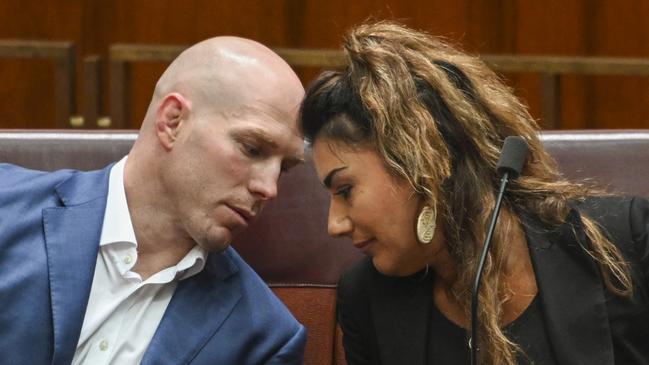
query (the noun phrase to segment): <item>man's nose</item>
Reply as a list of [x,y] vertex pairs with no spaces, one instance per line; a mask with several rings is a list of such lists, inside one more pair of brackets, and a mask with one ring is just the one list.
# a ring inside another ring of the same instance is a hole
[[278,188],[277,186],[279,177],[281,170],[281,165],[269,164],[258,169],[252,177],[249,185],[249,189],[253,195],[257,196],[261,201],[270,200],[276,197],[278,192]]
[[348,216],[346,210],[332,200],[330,204],[329,214],[328,219],[328,232],[330,236],[335,237],[343,236],[351,233],[352,227],[352,221]]

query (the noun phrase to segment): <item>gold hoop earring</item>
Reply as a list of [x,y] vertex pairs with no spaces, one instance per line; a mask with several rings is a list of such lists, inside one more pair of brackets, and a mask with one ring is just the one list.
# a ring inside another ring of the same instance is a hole
[[424,206],[421,211],[418,217],[416,231],[419,242],[423,244],[427,244],[431,242],[435,232],[436,226],[436,219],[437,214],[435,209],[429,206]]

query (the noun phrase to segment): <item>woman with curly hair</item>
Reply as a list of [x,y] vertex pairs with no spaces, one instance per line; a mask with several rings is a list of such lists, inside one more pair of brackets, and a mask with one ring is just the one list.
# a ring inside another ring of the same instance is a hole
[[510,183],[484,270],[477,323],[479,360],[484,364],[649,364],[649,302],[648,298],[649,252],[647,234],[649,205],[644,199],[615,197],[563,178],[538,138],[538,127],[523,105],[480,59],[466,54],[439,39],[392,22],[382,22],[357,26],[344,38],[345,68],[322,73],[309,88],[302,107],[302,128],[312,147],[317,174],[331,194],[328,228],[332,236],[347,236],[368,256],[345,273],[339,282],[338,309],[347,359],[350,364],[461,364],[469,361],[471,287],[499,183],[496,167],[505,137],[521,136],[531,149],[520,177]]

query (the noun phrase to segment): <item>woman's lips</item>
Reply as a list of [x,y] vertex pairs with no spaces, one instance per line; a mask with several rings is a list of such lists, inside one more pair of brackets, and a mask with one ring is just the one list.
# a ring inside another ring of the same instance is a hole
[[367,247],[376,240],[372,239],[374,238],[362,241],[354,242],[354,245],[357,249],[362,250]]

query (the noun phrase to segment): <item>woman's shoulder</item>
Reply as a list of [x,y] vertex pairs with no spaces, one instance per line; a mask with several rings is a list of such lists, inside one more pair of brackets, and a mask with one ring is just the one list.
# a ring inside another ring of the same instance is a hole
[[578,210],[580,214],[584,214],[595,220],[602,225],[607,225],[611,222],[627,221],[635,216],[645,215],[649,208],[649,201],[643,197],[624,195],[611,195],[607,196],[590,196],[574,204],[574,208]]
[[588,196],[574,204],[577,209],[581,211],[585,211],[599,215],[619,214],[629,210],[632,205],[637,204],[647,204],[647,200],[643,197],[628,195],[604,195],[602,196]]
[[589,196],[578,201],[573,201],[571,206],[578,212],[579,216],[586,216],[594,220],[598,225],[606,230],[612,229],[615,230],[625,229],[631,216],[638,213],[634,212],[637,208],[648,204],[644,198],[633,196],[611,195],[605,196]]
[[581,215],[585,215],[591,218],[602,228],[604,232],[614,244],[623,249],[628,245],[635,246],[641,240],[647,236],[647,229],[649,225],[649,201],[643,197],[635,196],[598,196],[586,198],[575,206]]

